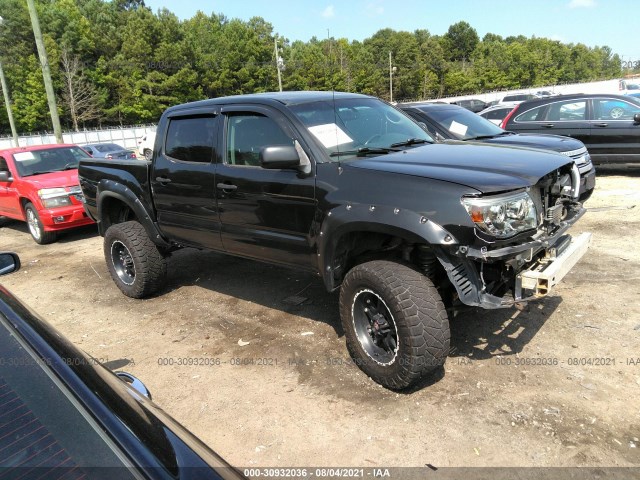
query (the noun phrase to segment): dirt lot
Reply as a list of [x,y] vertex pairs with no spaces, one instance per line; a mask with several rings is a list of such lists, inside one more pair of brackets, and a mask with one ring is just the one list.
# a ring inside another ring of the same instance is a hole
[[[451,319],[452,351],[445,368],[410,393],[398,394],[377,386],[349,362],[338,317],[337,294],[327,294],[318,278],[280,268],[193,250],[180,251],[169,260],[169,286],[157,297],[140,301],[123,296],[109,277],[102,253],[102,244],[93,227],[70,233],[51,246],[36,246],[24,225],[14,222],[0,229],[0,248],[20,253],[24,269],[1,282],[83,349],[112,368],[127,370],[144,380],[157,403],[236,466],[243,466],[490,466],[636,466],[640,464],[640,253],[640,169],[601,172],[589,212],[572,232],[592,231],[595,237],[590,251],[553,295],[522,310],[495,311],[468,310]],[[295,295],[309,299],[297,306],[284,300]],[[185,359],[208,365],[179,365]]]

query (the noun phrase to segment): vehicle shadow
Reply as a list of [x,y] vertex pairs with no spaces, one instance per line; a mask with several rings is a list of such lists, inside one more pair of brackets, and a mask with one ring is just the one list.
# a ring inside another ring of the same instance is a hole
[[[521,309],[514,308],[495,310],[484,310],[479,308],[467,307],[457,310],[454,314],[450,313],[450,351],[448,356],[449,362],[456,358],[470,361],[485,360],[498,356],[514,355],[522,352],[524,348],[537,334],[546,321],[558,307],[562,301],[560,297],[549,297],[530,304]],[[410,388],[398,393],[410,394],[426,388],[440,381],[445,375],[445,366],[436,369]]]
[[[92,224],[58,232],[57,238],[55,243],[67,243],[74,242],[94,237],[98,235],[97,226]],[[24,234],[29,240],[33,242],[27,226],[26,222],[16,221],[18,220],[5,219],[0,226]]]
[[451,337],[449,358],[464,357],[476,360],[488,359],[499,355],[503,356],[512,355],[522,352],[523,348],[534,338],[547,320],[559,306],[562,301],[561,297],[552,296],[528,304],[521,309],[514,308],[494,310],[483,310],[479,308],[469,308],[459,311],[450,319]]
[[[617,176],[640,177],[640,165],[636,164],[603,164],[599,165],[596,165],[596,173],[597,177]],[[597,178],[596,180],[596,189],[597,187]]]
[[325,323],[333,329],[338,337],[345,335],[340,323],[338,304],[338,292],[327,293],[321,278],[313,274],[222,254],[191,249],[183,249],[174,253],[168,260],[167,270],[168,274],[167,287],[157,295],[162,295],[185,286],[194,285],[231,297],[232,303],[236,303],[238,299],[290,314]]
[[[332,327],[339,338],[344,335],[339,316],[339,292],[327,293],[321,279],[312,274],[219,254],[185,249],[177,252],[168,260],[168,287],[160,295],[187,285],[196,285],[233,298],[238,299],[324,323]],[[479,308],[468,308],[456,310],[450,317],[451,338],[449,358],[466,357],[476,360],[488,359],[498,355],[513,355],[519,353],[535,336],[562,301],[560,297],[548,297],[519,309],[483,310]],[[436,371],[433,376],[424,380],[428,382],[438,382],[438,375]]]

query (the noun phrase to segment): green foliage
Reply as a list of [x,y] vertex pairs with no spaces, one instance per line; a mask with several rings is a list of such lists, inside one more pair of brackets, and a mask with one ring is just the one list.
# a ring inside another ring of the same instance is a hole
[[[80,62],[72,77],[95,104],[98,116],[74,114],[86,126],[156,122],[164,109],[174,104],[220,96],[278,90],[274,39],[278,41],[285,67],[282,73],[283,88],[287,90],[340,90],[364,93],[389,99],[390,53],[393,70],[393,100],[428,98],[501,89],[522,88],[621,77],[621,58],[605,46],[590,48],[582,44],[567,44],[544,38],[487,34],[481,39],[469,22],[456,22],[440,37],[424,29],[408,32],[383,29],[361,42],[333,38],[291,42],[275,33],[271,24],[258,16],[245,21],[214,14],[196,13],[192,18],[182,21],[166,8],[154,12],[141,0],[39,0],[37,4],[63,125],[69,129],[73,124],[71,103],[78,104],[78,98],[72,98],[68,84],[69,72],[62,68],[62,54]],[[0,0],[0,10],[5,22],[0,28],[0,56],[8,82],[18,129],[22,132],[50,129],[49,118],[40,68],[26,3],[22,0]],[[0,134],[10,133],[4,105],[0,106]]]
[[447,33],[442,37],[448,53],[449,60],[454,61],[461,61],[468,60],[479,42],[479,38],[476,31],[466,22],[462,21],[450,26]]

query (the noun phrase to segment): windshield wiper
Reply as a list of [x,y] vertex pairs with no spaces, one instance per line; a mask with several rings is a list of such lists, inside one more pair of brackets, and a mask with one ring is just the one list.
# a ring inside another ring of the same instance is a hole
[[477,140],[494,138],[499,136],[508,135],[512,135],[516,133],[509,131],[504,131],[499,133],[490,135],[479,135],[474,137],[470,137],[465,140]]
[[408,146],[426,143],[433,143],[425,139],[417,138],[411,138],[404,141],[391,144],[390,147],[397,147]]
[[56,171],[64,171],[72,169],[77,169],[79,165],[75,163],[68,163],[61,169]]
[[355,155],[359,157],[364,156],[371,155],[375,155],[386,154],[399,151],[399,150],[392,148],[377,147],[373,148],[363,147],[356,150],[337,151],[330,153],[330,157],[333,157],[345,155]]

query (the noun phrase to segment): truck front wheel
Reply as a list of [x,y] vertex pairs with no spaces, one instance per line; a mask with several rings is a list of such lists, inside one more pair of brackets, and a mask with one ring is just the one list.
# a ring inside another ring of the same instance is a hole
[[110,226],[105,234],[104,245],[104,254],[110,274],[119,289],[126,295],[133,298],[143,298],[156,292],[163,286],[166,274],[166,264],[165,259],[156,246],[149,238],[146,231],[142,225],[134,220]]
[[357,266],[348,272],[341,287],[340,298],[340,312],[348,350],[355,363],[377,383],[394,390],[407,388],[419,380],[426,374],[444,364],[449,350],[450,332],[446,310],[438,292],[430,280],[419,272],[405,265],[390,261],[371,261]]

